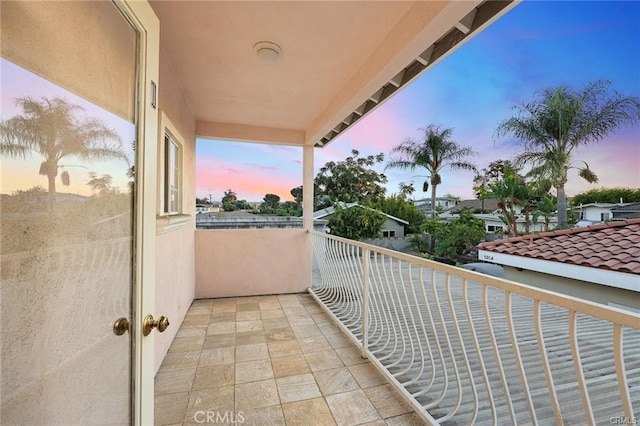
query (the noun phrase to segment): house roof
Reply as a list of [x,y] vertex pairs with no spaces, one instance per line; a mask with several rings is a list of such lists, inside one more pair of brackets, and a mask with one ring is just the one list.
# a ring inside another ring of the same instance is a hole
[[623,205],[610,209],[613,211],[620,212],[636,212],[640,211],[640,203],[633,203],[629,204]]
[[[204,138],[251,141],[297,145],[325,145],[400,89],[516,5],[517,1],[344,1],[257,2],[237,1],[172,1],[150,0],[151,7],[160,20],[161,60],[174,75],[166,77],[178,81],[196,120],[196,134]],[[255,50],[258,42],[274,42],[282,52],[275,63],[261,62]]]
[[594,202],[596,203],[592,203],[580,204],[571,208],[571,210],[577,210],[594,207],[592,208],[598,208],[613,209],[619,207],[624,207],[629,205],[633,203],[602,203]]
[[[313,216],[314,220],[323,218],[330,215],[335,212],[335,206],[331,206],[320,210],[315,211]],[[381,211],[379,211],[383,214],[388,217],[388,218],[405,225],[409,225],[409,222],[391,215],[385,213]],[[342,207],[347,209],[356,206],[358,207],[370,209],[369,207],[363,206],[357,203],[342,203]]]
[[586,227],[555,231],[483,243],[478,246],[479,250],[575,265],[627,273],[640,274],[640,219],[631,219],[604,223]]
[[[439,201],[455,201],[459,200],[457,198],[447,197],[436,197],[436,202]],[[423,199],[418,199],[414,201],[414,204],[419,203],[431,203],[431,198],[421,198]]]
[[[476,200],[462,200],[455,206],[448,210],[451,211],[460,211],[467,208],[473,211],[474,210],[482,209],[483,204],[481,200],[474,199]],[[498,204],[498,200],[493,198],[489,198],[484,200],[484,210],[490,211],[494,211],[499,209]]]

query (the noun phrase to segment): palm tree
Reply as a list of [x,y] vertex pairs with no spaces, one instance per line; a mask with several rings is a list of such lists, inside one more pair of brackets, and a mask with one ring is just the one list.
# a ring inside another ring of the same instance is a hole
[[[476,171],[475,165],[463,159],[476,154],[471,147],[462,147],[455,142],[451,140],[452,128],[443,129],[432,124],[419,130],[423,131],[423,139],[419,141],[412,138],[407,138],[399,145],[393,148],[391,154],[391,159],[386,167],[414,170],[419,167],[423,167],[429,172],[431,188],[431,218],[435,219],[435,203],[437,186],[442,182],[440,173],[443,168],[448,166],[456,170],[467,170]],[[397,153],[397,158],[392,156]]]
[[517,221],[517,215],[514,207],[521,204],[521,196],[524,191],[522,189],[523,185],[520,177],[514,174],[504,175],[503,179],[489,185],[491,199],[495,197],[502,212],[501,220],[507,225],[508,236],[518,236]]
[[[582,91],[575,91],[562,86],[545,89],[540,92],[540,98],[528,103],[516,105],[517,116],[509,118],[500,123],[496,132],[499,137],[512,135],[524,143],[524,152],[516,156],[514,161],[518,165],[530,164],[532,168],[529,175],[549,179],[557,193],[558,207],[558,225],[561,229],[567,227],[567,200],[565,190],[568,169],[575,167],[572,162],[574,151],[579,147],[600,141],[624,123],[638,121],[640,117],[640,98],[632,96],[623,96],[615,91],[610,95],[610,82],[603,80],[588,84]],[[577,167],[580,176],[591,183],[597,182],[597,177],[585,162],[585,168]]]
[[86,185],[90,186],[96,196],[101,195],[105,195],[110,193],[112,189],[111,187],[113,179],[111,175],[107,174],[103,174],[100,178],[95,172],[89,172],[89,180]]
[[[16,100],[17,105],[23,109],[23,115],[17,115],[5,121],[0,121],[0,155],[16,158],[25,158],[36,152],[44,158],[38,173],[47,177],[50,202],[54,200],[56,189],[56,178],[59,170],[65,166],[58,163],[64,158],[73,157],[88,161],[114,159],[129,161],[123,150],[119,135],[100,120],[96,118],[78,119],[74,113],[84,110],[81,106],[71,104],[64,99],[56,97],[52,99],[24,97]],[[64,170],[61,176],[63,185],[69,185],[69,174]]]
[[544,219],[544,231],[549,231],[550,219],[555,214],[557,209],[556,202],[555,198],[548,196],[546,196],[537,203],[537,210],[533,212],[533,219],[534,223],[537,223],[537,220],[541,215]]

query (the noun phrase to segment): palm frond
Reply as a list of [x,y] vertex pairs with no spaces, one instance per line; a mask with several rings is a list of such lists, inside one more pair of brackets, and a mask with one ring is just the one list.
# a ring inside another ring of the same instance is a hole
[[593,184],[598,182],[598,178],[596,174],[590,169],[588,164],[586,162],[582,161],[585,165],[585,166],[586,167],[577,169],[579,170],[578,175],[582,178],[588,182]]

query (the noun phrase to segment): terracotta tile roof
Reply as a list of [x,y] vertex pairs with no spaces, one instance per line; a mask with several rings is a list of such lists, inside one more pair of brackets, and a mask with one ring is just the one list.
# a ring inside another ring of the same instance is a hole
[[483,243],[479,245],[478,249],[492,252],[591,267],[627,273],[640,274],[640,219],[632,219],[604,223],[586,227],[555,231]]

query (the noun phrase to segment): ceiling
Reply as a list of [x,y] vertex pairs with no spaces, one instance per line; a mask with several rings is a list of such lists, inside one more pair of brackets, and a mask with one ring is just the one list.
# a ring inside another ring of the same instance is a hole
[[[151,5],[161,22],[161,56],[171,64],[196,121],[196,131],[200,137],[302,145],[324,145],[403,86],[511,7],[514,1],[470,1],[257,1],[152,1]],[[274,63],[263,62],[254,51],[255,44],[263,41],[275,42],[283,51]]]

